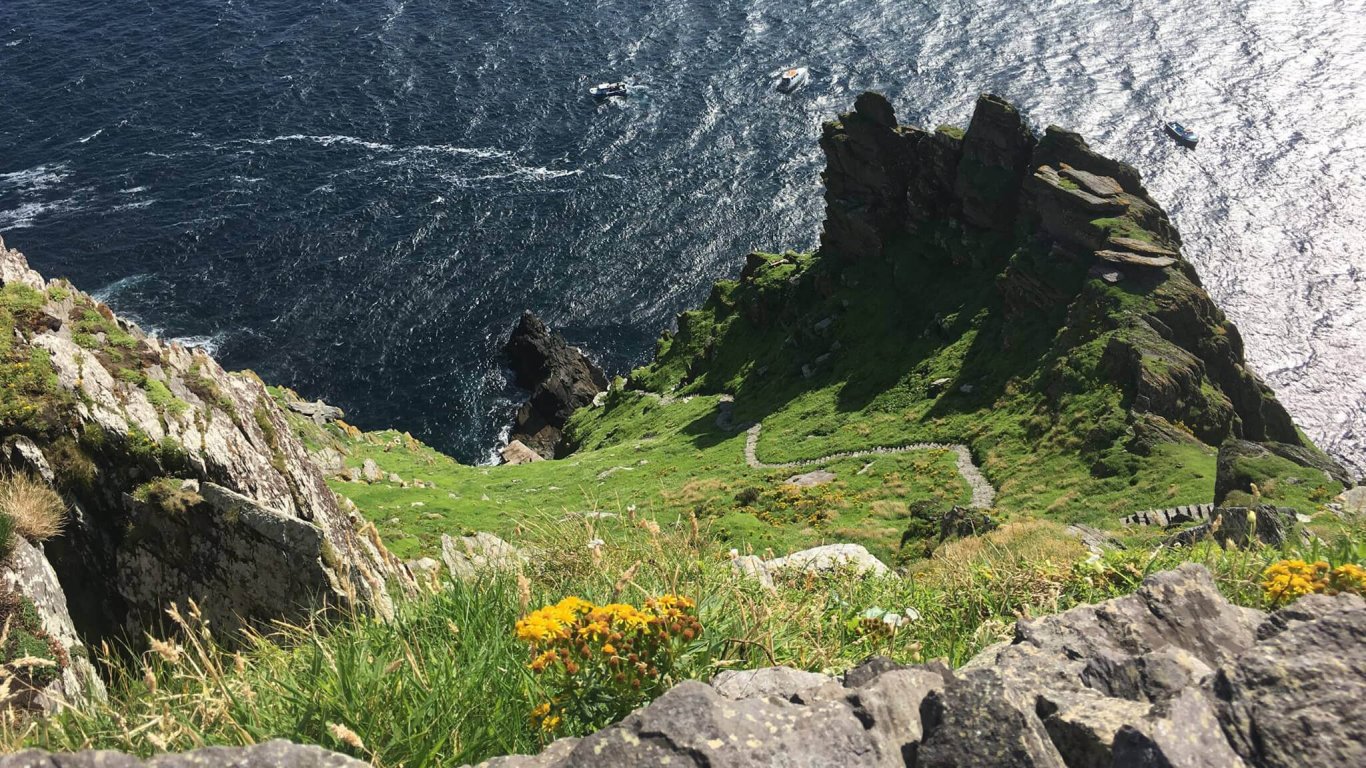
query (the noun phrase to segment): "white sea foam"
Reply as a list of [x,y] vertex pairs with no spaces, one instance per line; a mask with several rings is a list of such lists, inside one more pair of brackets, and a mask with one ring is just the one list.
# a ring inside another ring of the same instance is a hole
[[324,147],[342,146],[359,147],[379,152],[402,153],[425,153],[458,155],[486,159],[498,159],[510,157],[508,153],[498,149],[486,148],[465,147],[450,145],[420,145],[402,146],[368,140],[348,135],[326,135],[290,134],[264,139],[244,139],[246,143],[257,145],[270,145],[279,143],[302,142],[314,143]]
[[52,165],[41,165],[20,171],[0,174],[0,189],[7,188],[25,191],[35,191],[50,188],[60,183],[69,175],[67,166],[64,162]]
[[0,212],[0,231],[30,227],[38,216],[52,208],[53,207],[42,203],[25,203],[13,209]]
[[78,143],[84,144],[88,142],[97,137],[103,133],[104,128],[100,128],[93,133],[85,137],[78,140]]
[[174,337],[168,340],[190,349],[201,349],[211,357],[216,355],[227,336],[227,332],[220,332],[210,335],[197,335]]
[[140,209],[148,207],[155,204],[156,200],[153,198],[151,199],[139,200],[114,206],[109,209],[112,212]]
[[133,288],[150,279],[151,275],[147,273],[137,273],[115,281],[90,293],[92,297],[102,302],[108,303],[112,299],[128,289]]

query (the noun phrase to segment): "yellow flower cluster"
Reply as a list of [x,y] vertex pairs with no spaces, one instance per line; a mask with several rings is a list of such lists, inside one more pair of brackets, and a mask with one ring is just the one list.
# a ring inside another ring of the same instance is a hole
[[1334,568],[1329,577],[1329,592],[1334,593],[1352,593],[1366,597],[1366,569],[1355,564],[1347,563]]
[[1328,562],[1322,560],[1311,563],[1297,559],[1285,559],[1272,564],[1262,574],[1262,585],[1266,598],[1273,604],[1288,603],[1304,595],[1320,593],[1328,594],[1351,593],[1366,595],[1366,569],[1350,563],[1332,568]]
[[573,712],[575,704],[591,698],[612,701],[626,709],[612,717],[623,715],[663,686],[683,648],[702,634],[702,626],[696,615],[696,604],[685,596],[665,595],[647,600],[643,609],[624,603],[597,605],[576,597],[568,597],[555,604],[536,609],[515,623],[516,637],[527,644],[532,655],[527,667],[538,675],[552,696],[530,712],[533,723],[546,734],[559,730],[566,714],[574,713],[576,722],[590,718],[590,714]]
[[559,726],[562,721],[562,717],[556,714],[552,714],[552,705],[548,702],[544,702],[534,707],[530,714],[532,725],[547,733],[553,733]]
[[592,604],[573,596],[565,598],[555,605],[544,607],[533,612],[517,622],[515,627],[518,638],[532,644],[543,644],[570,638],[571,629],[577,622],[580,616],[592,609]]

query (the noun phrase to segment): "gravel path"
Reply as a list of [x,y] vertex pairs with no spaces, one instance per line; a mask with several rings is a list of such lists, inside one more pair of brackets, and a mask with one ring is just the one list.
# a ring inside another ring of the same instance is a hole
[[996,491],[973,461],[967,445],[952,443],[919,442],[897,446],[877,447],[865,450],[832,453],[818,458],[779,463],[767,463],[760,461],[757,455],[757,449],[762,427],[759,423],[738,427],[733,423],[733,396],[723,394],[720,398],[719,411],[716,421],[718,427],[730,431],[742,428],[746,430],[744,457],[747,465],[754,469],[793,469],[825,464],[835,460],[880,456],[926,450],[946,450],[955,452],[957,469],[971,489],[971,501],[968,506],[977,509],[990,508],[994,502]]

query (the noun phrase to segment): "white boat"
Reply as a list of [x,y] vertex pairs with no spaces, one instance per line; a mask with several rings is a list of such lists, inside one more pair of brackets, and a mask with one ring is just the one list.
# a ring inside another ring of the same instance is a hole
[[628,85],[624,82],[603,82],[589,88],[589,92],[595,99],[604,100],[616,97],[625,97],[628,92]]
[[1187,147],[1194,148],[1199,142],[1199,137],[1197,133],[1179,122],[1172,121],[1166,123],[1164,127],[1167,133],[1175,139],[1179,143]]
[[804,85],[809,81],[810,73],[808,67],[795,67],[784,70],[780,73],[777,84],[777,89],[782,92],[789,93],[796,90]]

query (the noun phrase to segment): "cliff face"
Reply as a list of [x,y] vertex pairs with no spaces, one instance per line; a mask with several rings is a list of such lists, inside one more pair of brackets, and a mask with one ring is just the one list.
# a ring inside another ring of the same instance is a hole
[[[980,97],[971,125],[961,137],[950,128],[931,133],[895,124],[890,106],[880,96],[865,93],[851,113],[826,126],[822,144],[827,156],[827,225],[822,247],[851,260],[879,256],[884,242],[927,222],[947,220],[968,228],[1020,235],[1049,248],[1046,263],[1010,262],[998,284],[1007,313],[1016,316],[1070,303],[1071,327],[1088,329],[1068,339],[1077,346],[1104,336],[1104,372],[1131,394],[1133,411],[1188,426],[1201,441],[1216,444],[1229,437],[1302,443],[1292,421],[1271,392],[1245,365],[1241,337],[1199,285],[1193,268],[1180,257],[1180,238],[1163,211],[1144,189],[1136,169],[1094,153],[1078,134],[1050,126],[1038,141],[1013,106],[992,95]],[[1047,271],[1085,265],[1101,283],[1083,285],[1079,295],[1069,296],[1051,286]],[[1116,312],[1103,285],[1116,285],[1139,301]]]
[[[947,126],[931,131],[898,124],[888,101],[868,92],[822,132],[826,213],[820,251],[812,257],[752,255],[738,282],[721,284],[701,310],[683,315],[677,334],[665,334],[655,361],[634,374],[633,385],[659,391],[724,391],[782,403],[829,380],[847,379],[845,414],[880,398],[937,439],[968,439],[978,456],[1014,451],[1020,459],[1052,454],[1080,456],[1095,477],[1136,476],[1158,445],[1199,446],[1206,457],[1229,438],[1300,446],[1318,457],[1269,388],[1247,367],[1240,335],[1202,288],[1193,267],[1181,255],[1181,238],[1134,168],[1095,153],[1078,134],[1053,126],[1038,135],[1013,106],[996,96],[982,95],[967,131]],[[1018,473],[1018,466],[989,466],[988,471]],[[812,383],[792,382],[790,370]],[[1326,483],[1346,476],[1335,470]]]
[[49,562],[63,588],[71,622],[80,641],[88,645],[114,637],[136,640],[163,620],[166,607],[193,599],[220,634],[277,619],[300,619],[320,607],[390,610],[386,583],[401,575],[366,522],[340,504],[259,379],[250,373],[227,373],[205,353],[154,339],[64,281],[47,281],[29,267],[23,255],[0,244],[0,385],[0,460],[10,472],[28,473],[50,484],[70,507],[66,530],[36,551]]

